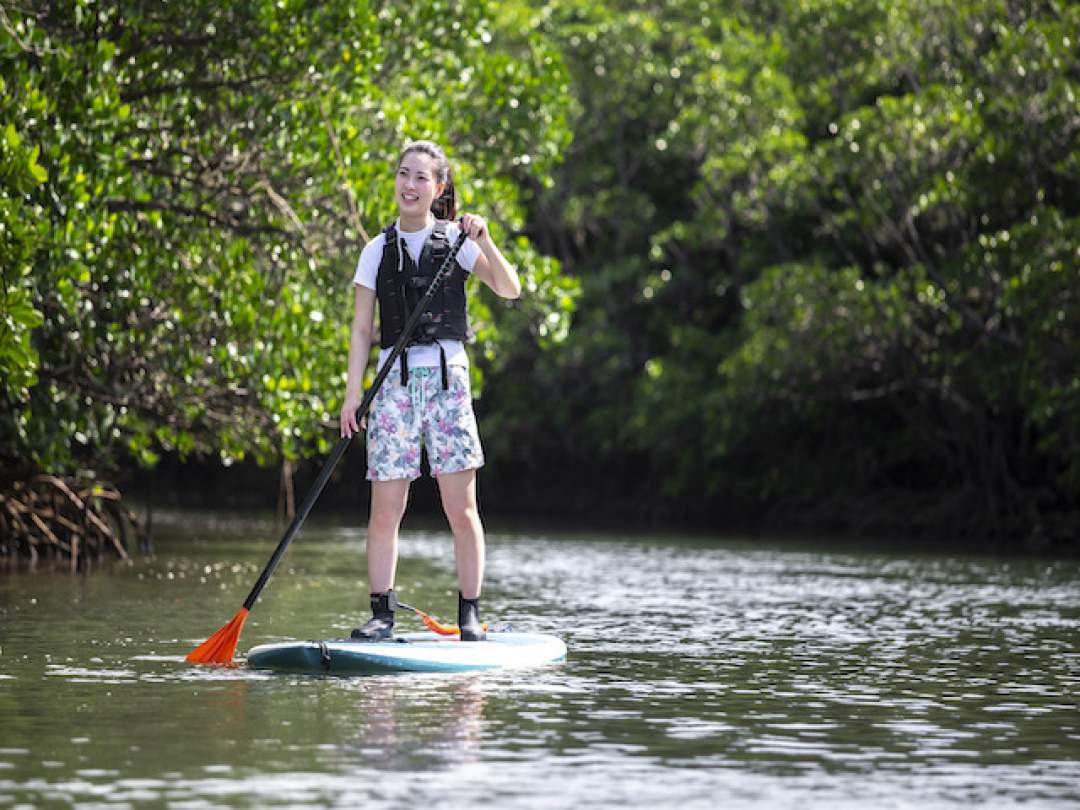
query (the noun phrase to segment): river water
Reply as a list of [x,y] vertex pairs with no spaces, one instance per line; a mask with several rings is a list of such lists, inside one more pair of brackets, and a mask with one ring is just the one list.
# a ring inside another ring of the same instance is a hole
[[[83,576],[44,571],[0,574],[0,807],[360,807],[625,808],[853,808],[1001,806],[1068,807],[1080,802],[1080,562],[861,549],[825,543],[537,532],[491,533],[484,616],[522,630],[559,634],[570,647],[567,662],[530,671],[449,675],[307,676],[186,665],[182,657],[234,615],[281,533],[273,522],[241,517],[174,515],[159,530],[155,553]],[[240,653],[260,642],[342,636],[366,615],[362,529],[324,522],[306,526],[252,613],[241,638]],[[454,619],[455,587],[450,539],[443,531],[412,528],[403,534],[398,586],[403,598],[445,620]]]

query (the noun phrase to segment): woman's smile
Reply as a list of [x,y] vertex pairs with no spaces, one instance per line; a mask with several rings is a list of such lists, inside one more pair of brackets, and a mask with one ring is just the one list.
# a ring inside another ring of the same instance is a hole
[[415,215],[423,214],[425,218],[433,202],[442,191],[442,185],[436,182],[437,166],[430,156],[420,153],[408,153],[399,166],[395,181],[395,186],[400,212],[409,214],[410,218]]

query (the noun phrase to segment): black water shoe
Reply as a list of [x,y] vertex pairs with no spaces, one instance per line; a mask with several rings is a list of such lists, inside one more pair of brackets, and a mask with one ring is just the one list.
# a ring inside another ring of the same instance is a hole
[[461,641],[482,641],[486,639],[486,634],[482,626],[479,616],[479,597],[472,599],[465,599],[459,590],[458,621]]
[[373,616],[361,627],[353,629],[350,637],[355,640],[366,641],[383,641],[391,638],[394,625],[394,612],[399,604],[392,589],[385,592],[370,594],[370,603]]

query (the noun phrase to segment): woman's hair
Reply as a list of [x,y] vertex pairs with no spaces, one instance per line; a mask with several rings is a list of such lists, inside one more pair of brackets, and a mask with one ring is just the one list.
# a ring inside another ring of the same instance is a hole
[[412,142],[405,147],[398,159],[398,167],[407,154],[416,152],[430,156],[436,162],[436,182],[445,184],[443,194],[434,200],[431,206],[431,211],[438,220],[452,220],[456,218],[456,197],[450,164],[442,148],[432,141],[420,140]]

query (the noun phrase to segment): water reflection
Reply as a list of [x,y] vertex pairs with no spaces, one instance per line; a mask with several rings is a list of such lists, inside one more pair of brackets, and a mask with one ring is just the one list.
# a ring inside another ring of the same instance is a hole
[[408,771],[458,767],[479,760],[485,696],[477,684],[467,680],[446,681],[445,677],[427,681],[407,677],[365,678],[353,708],[354,735],[344,747],[345,756],[364,766],[386,771]]

